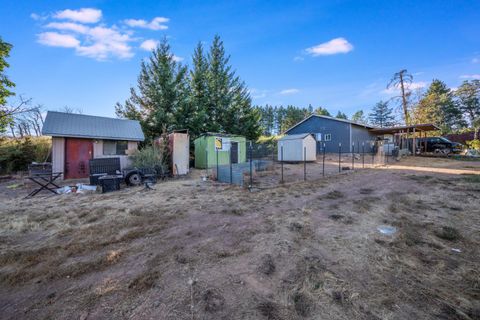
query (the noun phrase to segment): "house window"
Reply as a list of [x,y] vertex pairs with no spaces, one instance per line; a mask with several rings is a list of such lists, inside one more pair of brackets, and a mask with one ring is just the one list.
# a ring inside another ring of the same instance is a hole
[[104,140],[103,143],[103,155],[126,155],[126,151],[128,148],[128,142],[126,141],[122,141]]
[[316,141],[322,141],[322,134],[320,133],[316,133]]
[[325,135],[324,138],[325,136],[325,141],[331,141],[331,134],[325,134]]

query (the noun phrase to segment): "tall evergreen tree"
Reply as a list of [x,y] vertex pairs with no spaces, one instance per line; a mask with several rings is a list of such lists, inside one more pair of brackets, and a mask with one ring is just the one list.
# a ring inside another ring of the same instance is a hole
[[154,51],[153,51],[148,62],[142,61],[140,74],[138,78],[137,90],[132,88],[130,97],[123,105],[117,102],[116,109],[117,116],[139,119],[146,135],[150,139],[159,137],[164,129],[169,130],[181,127],[185,124],[178,121],[184,121],[184,113],[188,112],[188,95],[187,68],[181,64],[175,61],[170,46],[165,37]]
[[237,77],[229,64],[230,57],[226,55],[223,42],[217,34],[213,41],[207,58],[208,64],[208,75],[207,79],[208,89],[208,97],[207,112],[209,119],[207,129],[210,131],[221,131],[244,135],[251,139],[255,139],[261,134],[260,119],[260,113],[251,106],[251,98],[244,82]]
[[469,121],[469,125],[474,129],[474,139],[479,139],[480,123],[480,80],[475,80],[471,81],[464,81],[455,93],[458,100],[459,109]]
[[5,73],[4,70],[10,66],[6,60],[9,56],[12,45],[3,41],[0,36],[0,133],[4,132],[8,126],[8,125],[12,123],[12,110],[6,107],[7,98],[14,95],[14,94],[10,89],[16,86],[12,81],[11,82]]
[[325,108],[319,107],[315,109],[314,114],[327,116],[331,116],[331,115],[327,109]]
[[369,115],[370,122],[373,126],[380,127],[389,127],[395,125],[395,119],[393,115],[393,109],[389,107],[387,102],[380,101],[372,108],[372,112]]
[[454,100],[453,93],[447,86],[445,83],[439,80],[433,80],[427,91],[425,93],[421,98],[414,110],[414,121],[417,123],[434,123],[440,127],[443,134],[451,132],[452,130],[461,128],[464,124],[462,117],[462,114],[457,104]]
[[352,116],[351,120],[358,123],[366,124],[368,122],[366,118],[365,117],[363,110],[358,110],[360,111],[355,112]]
[[338,111],[337,115],[335,117],[339,119],[343,119],[347,120],[348,118],[346,114],[340,111]]

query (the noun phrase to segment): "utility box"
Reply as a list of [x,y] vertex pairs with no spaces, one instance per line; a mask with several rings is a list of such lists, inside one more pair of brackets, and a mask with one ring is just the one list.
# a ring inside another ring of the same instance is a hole
[[233,164],[246,162],[247,157],[246,148],[246,138],[242,136],[236,135],[216,133],[205,133],[194,141],[195,147],[195,167],[200,169],[211,168],[217,165],[217,157],[218,159],[218,165],[227,165],[231,162]]
[[[312,134],[296,134],[292,135],[287,135],[283,137],[278,140],[278,161],[294,162],[305,161],[316,161],[316,141]],[[283,155],[281,154],[283,149]]]
[[168,136],[169,148],[171,156],[171,172],[175,175],[185,175],[189,173],[190,149],[190,138],[187,130],[179,130],[171,132]]

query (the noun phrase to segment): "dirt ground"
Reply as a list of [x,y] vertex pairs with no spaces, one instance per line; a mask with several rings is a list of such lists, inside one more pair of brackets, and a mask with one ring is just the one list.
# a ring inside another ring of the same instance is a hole
[[[429,319],[480,319],[480,163],[428,158],[409,158],[384,168],[359,170],[282,185],[254,192],[209,181],[201,181],[199,172],[194,172],[191,177],[157,184],[151,192],[138,187],[107,194],[74,194],[23,199],[20,191],[3,195],[0,204],[0,318],[5,319]],[[380,227],[394,227],[396,231],[390,235],[379,232]]]

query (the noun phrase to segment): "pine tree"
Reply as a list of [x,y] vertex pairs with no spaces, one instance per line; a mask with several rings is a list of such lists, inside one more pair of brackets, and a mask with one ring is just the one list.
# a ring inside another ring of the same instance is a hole
[[469,125],[474,129],[474,139],[479,139],[480,123],[480,80],[475,80],[471,81],[464,81],[455,93],[458,100],[459,109],[469,121]]
[[184,126],[184,123],[179,123],[179,121],[184,121],[184,114],[188,112],[188,93],[187,68],[174,60],[170,46],[165,37],[149,58],[148,62],[142,61],[140,74],[138,78],[137,90],[131,88],[131,96],[123,105],[117,102],[116,111],[117,116],[139,119],[148,139],[153,139],[161,135],[164,127],[169,130]]
[[439,126],[443,134],[450,132],[454,129],[460,129],[464,124],[461,112],[453,98],[453,94],[444,82],[437,80],[433,80],[427,91],[421,98],[414,110],[414,119],[416,123],[433,123]]
[[213,41],[207,58],[208,66],[208,75],[207,79],[208,93],[207,114],[209,117],[207,124],[208,131],[233,133],[237,134],[244,135],[249,139],[256,139],[261,134],[260,115],[258,111],[251,107],[251,98],[244,82],[237,77],[229,64],[230,57],[226,55],[223,42],[217,34]]
[[343,113],[340,111],[338,111],[337,115],[335,117],[339,119],[343,119],[347,120],[348,118],[345,113]]
[[330,116],[331,118],[331,115],[327,109],[326,108],[318,107],[319,108],[315,109],[314,113],[318,115]]
[[380,100],[373,108],[371,113],[369,114],[370,122],[373,126],[380,127],[387,127],[394,126],[395,124],[395,119],[393,115],[392,116],[393,110],[393,109],[389,107],[387,102],[381,101]]
[[367,119],[365,118],[363,110],[358,110],[360,111],[355,112],[352,116],[351,120],[355,122],[365,124],[367,123]]
[[13,123],[13,112],[5,106],[7,102],[7,98],[14,95],[14,93],[8,89],[16,86],[4,73],[5,68],[10,67],[6,60],[9,56],[12,45],[3,41],[0,36],[0,133],[3,133],[9,125]]

